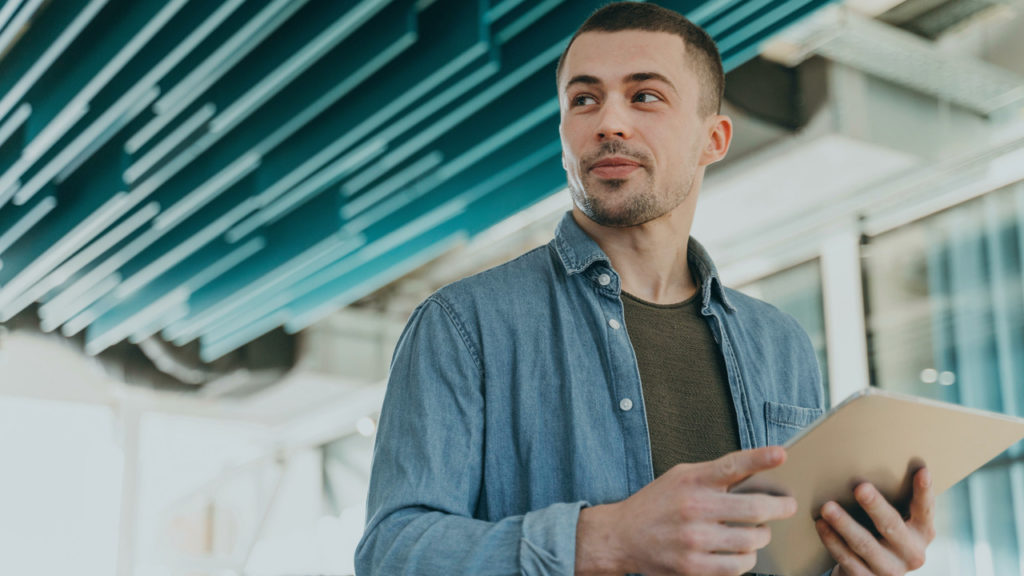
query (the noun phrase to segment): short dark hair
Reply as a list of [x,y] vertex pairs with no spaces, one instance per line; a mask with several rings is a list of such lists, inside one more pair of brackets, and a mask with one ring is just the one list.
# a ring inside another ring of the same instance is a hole
[[679,13],[650,3],[630,2],[613,2],[595,11],[577,30],[559,59],[556,71],[556,82],[560,82],[561,74],[566,56],[573,43],[581,34],[594,31],[607,32],[634,30],[672,33],[682,38],[687,49],[692,49],[693,70],[697,74],[703,94],[698,109],[705,116],[720,112],[724,89],[724,72],[719,51],[708,33]]

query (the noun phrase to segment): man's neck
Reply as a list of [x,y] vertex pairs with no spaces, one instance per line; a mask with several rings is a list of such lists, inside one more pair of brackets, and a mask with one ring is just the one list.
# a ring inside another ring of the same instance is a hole
[[620,278],[622,290],[646,301],[659,304],[671,304],[681,302],[693,296],[697,290],[696,283],[691,274],[687,259],[688,240],[693,214],[682,210],[676,210],[657,219],[638,226],[622,228],[612,228],[599,225],[574,207],[573,216],[576,222],[601,248],[609,258]]

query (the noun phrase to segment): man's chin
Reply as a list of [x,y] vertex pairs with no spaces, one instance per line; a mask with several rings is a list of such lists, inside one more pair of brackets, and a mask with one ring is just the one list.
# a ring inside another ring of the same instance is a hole
[[642,225],[654,219],[649,210],[638,210],[634,207],[615,207],[590,205],[581,208],[584,214],[595,223],[605,227],[614,228],[628,228]]

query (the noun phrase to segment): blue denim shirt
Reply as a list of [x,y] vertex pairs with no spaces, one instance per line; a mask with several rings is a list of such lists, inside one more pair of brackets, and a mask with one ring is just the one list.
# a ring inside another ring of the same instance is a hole
[[[396,348],[378,431],[369,493],[366,530],[355,557],[360,576],[410,574],[435,575],[573,575],[576,526],[581,507],[624,500],[654,479],[644,402],[636,358],[625,328],[619,278],[606,255],[567,212],[550,243],[505,264],[444,287],[416,308]],[[823,395],[819,371],[810,341],[796,321],[770,305],[723,287],[706,251],[691,238],[688,257],[700,289],[703,314],[724,357],[743,449],[782,443],[822,413]]]

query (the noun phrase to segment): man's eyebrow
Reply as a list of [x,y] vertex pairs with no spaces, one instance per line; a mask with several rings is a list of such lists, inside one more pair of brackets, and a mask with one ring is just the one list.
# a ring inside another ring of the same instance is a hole
[[571,78],[566,85],[566,89],[574,84],[582,84],[590,86],[593,86],[602,84],[601,80],[596,77],[588,75],[578,75]]
[[673,91],[678,92],[673,83],[665,76],[656,72],[639,72],[628,75],[625,79],[626,82],[635,83],[651,80],[659,81],[668,85]]

